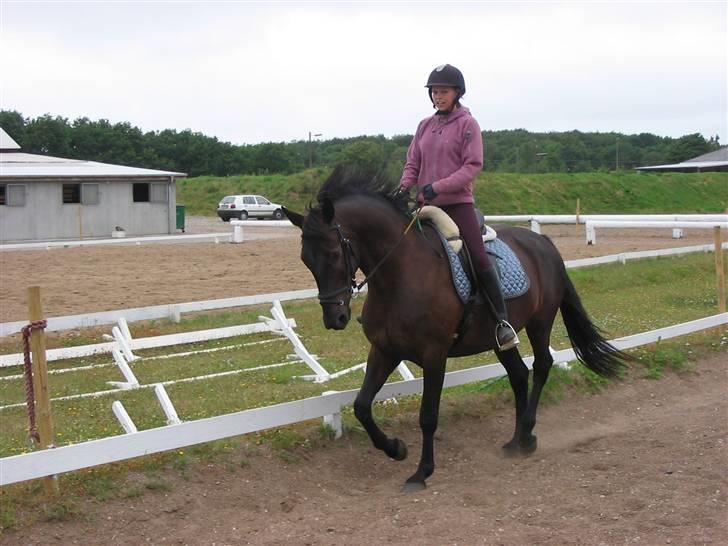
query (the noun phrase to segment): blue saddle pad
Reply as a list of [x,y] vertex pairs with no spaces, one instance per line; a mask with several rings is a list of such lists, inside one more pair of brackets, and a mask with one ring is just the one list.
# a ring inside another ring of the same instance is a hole
[[[500,281],[501,289],[505,299],[511,299],[521,296],[530,289],[530,280],[518,258],[511,248],[499,238],[485,243],[486,252],[495,259],[496,270]],[[452,249],[444,237],[438,232],[444,247],[447,253],[451,269],[454,286],[463,303],[468,302],[472,289],[472,284],[464,269],[460,256]]]

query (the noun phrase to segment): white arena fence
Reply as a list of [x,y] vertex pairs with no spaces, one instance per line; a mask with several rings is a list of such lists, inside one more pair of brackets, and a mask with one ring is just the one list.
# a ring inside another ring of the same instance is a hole
[[484,215],[485,222],[501,222],[530,223],[531,230],[537,233],[541,233],[541,224],[585,224],[589,221],[598,221],[643,222],[651,221],[662,222],[728,222],[728,214],[653,214],[623,215],[588,214],[584,215]]
[[[162,305],[48,318],[46,331],[59,331],[82,328],[89,328],[113,324],[123,317],[128,322],[162,319],[169,319],[179,323],[182,313],[188,313],[272,303],[276,300],[285,301],[308,299],[315,298],[319,292],[315,289],[307,289],[293,291],[227,298],[194,302]],[[612,263],[626,263],[627,261],[714,251],[714,245],[708,244],[658,250],[628,252],[592,258],[565,261],[566,268],[577,268]],[[27,321],[0,322],[0,337],[7,336],[17,333],[26,325]],[[728,249],[728,242],[722,244],[722,249]],[[363,292],[367,292],[365,286]]]
[[726,216],[726,221],[621,221],[599,220],[587,220],[585,224],[586,236],[586,241],[588,245],[592,245],[596,244],[596,228],[631,229],[654,229],[669,228],[673,230],[673,238],[682,238],[683,234],[683,229],[711,229],[718,228],[728,230],[728,216]]
[[[99,465],[122,461],[137,457],[292,424],[313,419],[322,418],[335,429],[337,437],[341,434],[341,409],[353,403],[358,389],[339,392],[330,391],[311,398],[188,422],[180,422],[176,415],[168,415],[168,425],[138,432],[126,412],[116,406],[115,413],[125,424],[126,434],[12,456],[0,459],[0,486],[59,474]],[[685,323],[612,340],[613,345],[623,350],[656,342],[662,340],[728,324],[728,312]],[[499,363],[446,373],[444,387],[450,387],[502,376],[506,373]],[[422,393],[422,378],[385,384],[376,399],[380,400]],[[553,352],[555,364],[575,360],[573,348]],[[524,358],[528,366],[532,365],[533,357]],[[165,393],[158,393],[163,399]]]

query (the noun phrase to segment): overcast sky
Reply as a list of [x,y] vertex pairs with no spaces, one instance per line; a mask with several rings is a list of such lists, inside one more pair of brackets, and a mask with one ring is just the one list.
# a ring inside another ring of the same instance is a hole
[[432,68],[448,62],[463,70],[468,88],[464,101],[484,129],[570,130],[653,134],[676,137],[697,132],[728,142],[728,13],[726,0],[670,2],[569,1],[493,2],[146,2],[41,2],[0,0],[0,108],[35,117],[48,113],[73,119],[83,116],[115,122],[127,121],[144,130],[189,129],[237,144],[308,139],[309,130],[324,138],[413,133],[419,120],[433,112],[423,86]]

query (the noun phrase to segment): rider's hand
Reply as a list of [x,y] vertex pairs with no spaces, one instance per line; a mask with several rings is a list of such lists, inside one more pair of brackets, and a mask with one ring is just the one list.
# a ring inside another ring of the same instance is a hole
[[423,197],[426,201],[430,201],[434,200],[437,196],[438,195],[436,191],[434,189],[432,184],[428,184],[424,186],[422,191]]

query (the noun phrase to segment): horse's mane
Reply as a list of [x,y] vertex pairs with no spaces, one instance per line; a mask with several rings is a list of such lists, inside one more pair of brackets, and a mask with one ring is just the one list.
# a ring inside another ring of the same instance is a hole
[[408,213],[408,196],[397,193],[398,181],[381,169],[375,170],[347,164],[338,164],[320,188],[317,194],[317,205],[309,208],[307,224],[307,231],[324,231],[322,208],[326,201],[335,202],[345,197],[358,196],[368,196],[387,203],[400,213],[404,215]]
[[344,197],[360,195],[376,196],[389,202],[402,212],[407,212],[407,200],[395,195],[399,182],[395,180],[382,169],[375,170],[347,164],[338,164],[321,187],[317,195],[317,200],[320,206],[327,198],[334,202]]

